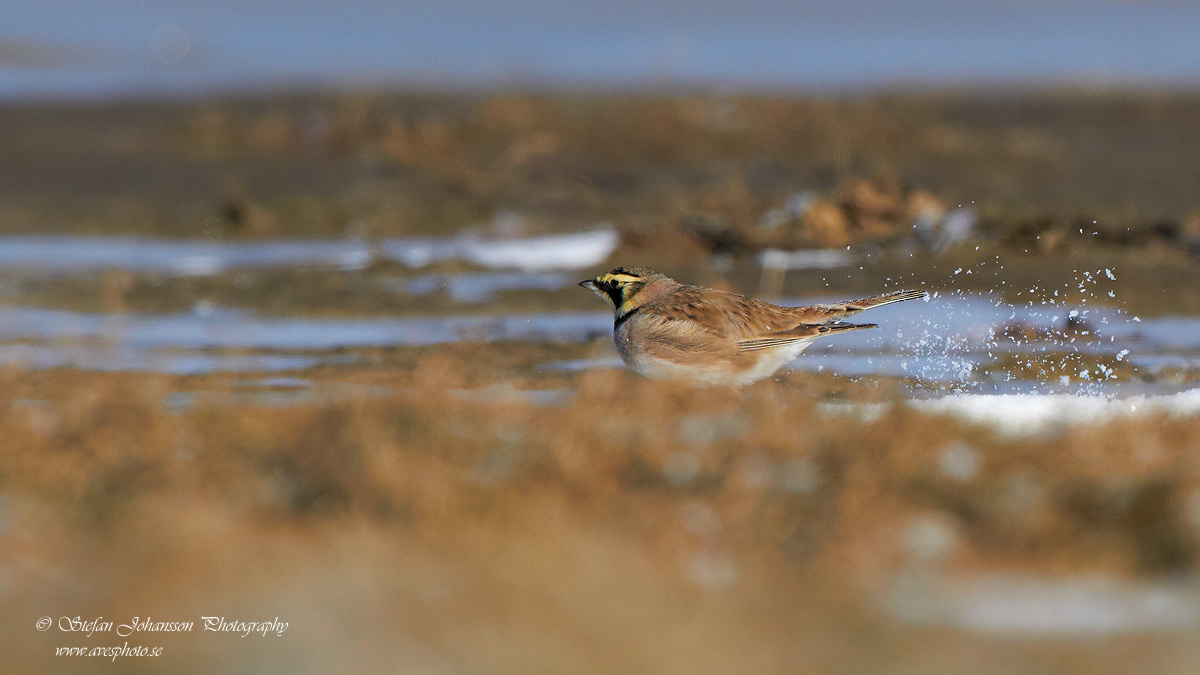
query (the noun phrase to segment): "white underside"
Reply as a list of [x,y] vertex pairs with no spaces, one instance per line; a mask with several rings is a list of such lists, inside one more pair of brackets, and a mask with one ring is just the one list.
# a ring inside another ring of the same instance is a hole
[[713,384],[741,386],[752,383],[770,376],[797,357],[813,340],[806,339],[771,349],[758,352],[758,361],[750,368],[737,370],[725,363],[714,364],[710,366],[695,364],[683,364],[642,355],[636,357],[631,365],[640,374],[655,379],[691,379]]

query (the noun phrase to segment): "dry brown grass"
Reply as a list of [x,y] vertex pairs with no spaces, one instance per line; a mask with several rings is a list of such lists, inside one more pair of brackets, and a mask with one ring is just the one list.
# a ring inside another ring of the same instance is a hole
[[[882,612],[878,600],[899,570],[921,563],[948,570],[1028,570],[1049,574],[1098,572],[1152,580],[1193,573],[1196,565],[1200,422],[1151,419],[1074,429],[1052,438],[1017,441],[898,406],[871,424],[821,413],[821,400],[892,400],[889,391],[805,375],[763,383],[739,393],[656,383],[618,372],[594,372],[570,381],[575,396],[562,408],[460,395],[504,380],[468,372],[461,356],[433,353],[412,371],[340,373],[340,381],[389,383],[393,395],[285,408],[212,404],[166,413],[162,396],[177,390],[235,391],[229,379],[4,371],[0,427],[0,493],[4,495],[0,553],[4,653],[13,672],[73,672],[80,667],[46,655],[69,634],[35,634],[31,624],[42,615],[179,618],[211,614],[291,621],[284,638],[255,640],[196,634],[140,640],[168,649],[157,664],[126,658],[118,668],[138,673],[210,670],[442,672],[927,672],[974,663],[971,672],[1001,672],[1005,654],[1037,672],[1088,672],[1102,665],[1135,672],[1147,642],[1159,645],[1163,669],[1181,673],[1196,654],[1189,640],[1128,636],[1092,650],[1077,642],[1015,643],[935,628],[903,627]],[[954,533],[951,548],[933,557],[908,542],[912,523],[933,518]],[[938,468],[950,443],[967,443],[981,458],[977,474],[958,479]]]

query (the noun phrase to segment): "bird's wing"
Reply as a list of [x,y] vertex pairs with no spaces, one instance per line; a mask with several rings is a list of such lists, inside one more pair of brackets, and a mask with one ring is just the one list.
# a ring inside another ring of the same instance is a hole
[[924,296],[925,291],[902,291],[843,303],[796,308],[778,306],[735,293],[689,286],[683,286],[654,302],[653,317],[642,318],[645,339],[656,346],[678,351],[711,351],[719,345],[737,352],[757,351],[836,333],[873,328],[876,324],[853,324],[840,321],[843,316],[883,305]]
[[683,286],[655,304],[654,313],[665,322],[687,327],[686,330],[702,333],[719,340],[739,341],[794,327],[798,323],[790,315],[793,310],[777,306],[739,294],[711,289]]
[[836,333],[875,328],[876,324],[825,323],[827,324],[802,324],[791,329],[772,333],[756,338],[738,341],[739,349],[744,352],[764,350],[804,340],[809,340]]

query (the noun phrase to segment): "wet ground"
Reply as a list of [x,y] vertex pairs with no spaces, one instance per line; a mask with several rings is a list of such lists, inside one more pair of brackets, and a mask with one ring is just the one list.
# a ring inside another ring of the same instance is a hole
[[[534,356],[547,344],[566,348],[580,357],[534,364],[534,372],[570,372],[623,367],[610,345],[611,313],[575,283],[602,270],[621,240],[614,229],[579,234],[491,240],[465,238],[365,241],[264,240],[227,244],[170,240],[52,237],[0,237],[0,279],[10,303],[0,311],[1,358],[12,366],[196,374],[227,371],[300,371],[319,366],[373,362],[409,348],[457,343],[498,342]],[[1200,320],[1185,314],[1154,315],[1124,301],[1123,265],[1072,270],[1072,280],[1062,285],[1005,271],[1000,255],[956,266],[941,287],[919,279],[929,277],[928,260],[911,261],[906,274],[901,260],[880,261],[846,254],[820,263],[816,271],[827,278],[878,279],[879,292],[916,284],[932,292],[927,301],[890,306],[874,317],[881,329],[819,342],[791,365],[792,369],[903,382],[914,394],[991,393],[1167,394],[1196,379],[1200,356]],[[849,299],[817,291],[804,297],[771,298],[785,306]],[[278,294],[308,296],[282,312],[271,301],[273,286],[292,286]],[[969,281],[959,290],[955,279],[990,279],[989,291]],[[455,260],[464,258],[468,269],[454,271]],[[788,274],[815,272],[794,264]],[[260,302],[234,305],[241,298],[258,298]],[[936,267],[947,268],[955,261],[939,260]]]

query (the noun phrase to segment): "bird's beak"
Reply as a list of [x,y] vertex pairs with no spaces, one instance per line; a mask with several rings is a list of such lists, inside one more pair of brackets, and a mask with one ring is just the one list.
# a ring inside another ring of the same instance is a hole
[[596,283],[594,279],[590,279],[579,282],[579,286],[595,291],[597,288]]

